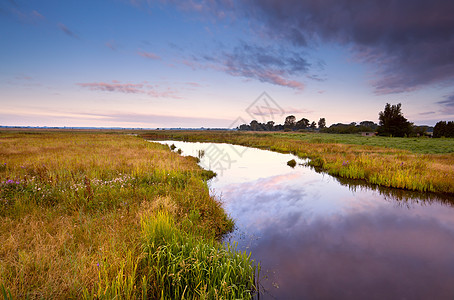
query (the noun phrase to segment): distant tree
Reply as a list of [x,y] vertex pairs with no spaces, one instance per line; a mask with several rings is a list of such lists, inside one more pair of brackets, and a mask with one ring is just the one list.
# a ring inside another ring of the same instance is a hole
[[314,121],[310,124],[310,128],[313,130],[316,129],[317,125],[315,121]]
[[263,127],[262,126],[258,121],[254,120],[252,122],[251,120],[250,127],[252,131],[259,131],[263,130]]
[[238,129],[239,130],[243,131],[247,131],[251,130],[250,125],[244,124],[243,124],[239,126]]
[[370,128],[371,130],[375,130],[378,126],[377,124],[372,121],[362,121],[360,122],[360,126],[361,126],[365,128]]
[[359,126],[355,126],[356,123],[353,122],[349,124],[336,123],[338,124],[333,124],[328,128],[323,129],[323,132],[330,133],[349,134],[356,133],[360,132],[360,128]]
[[287,116],[284,122],[284,129],[289,129],[293,130],[295,126],[295,123],[296,119],[294,115],[289,115],[291,116]]
[[433,131],[433,137],[437,138],[442,137],[454,137],[454,122],[452,121],[447,122],[445,121],[440,121],[436,123],[436,124]]
[[320,118],[318,122],[318,125],[319,129],[322,129],[326,127],[326,122],[325,118]]
[[274,130],[274,126],[275,122],[273,121],[268,121],[265,126],[266,130],[268,131],[272,131]]
[[310,124],[308,119],[304,118],[303,118],[297,122],[296,123],[296,128],[299,129],[306,129]]
[[379,121],[378,134],[384,136],[389,136],[400,137],[409,136],[412,131],[412,124],[402,115],[400,103],[396,105],[390,105],[388,102],[385,106],[384,111],[379,113]]

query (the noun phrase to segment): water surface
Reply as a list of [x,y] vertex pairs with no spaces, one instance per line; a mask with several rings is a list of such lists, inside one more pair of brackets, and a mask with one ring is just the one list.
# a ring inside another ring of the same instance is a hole
[[[454,202],[452,198],[398,190],[364,186],[360,181],[353,182],[335,178],[302,165],[304,161],[291,155],[224,144],[165,141],[182,149],[184,155],[198,156],[200,150],[206,150],[200,165],[218,173],[217,177],[209,182],[210,189],[222,202],[228,214],[235,220],[236,230],[225,239],[230,242],[238,241],[238,248],[252,252],[252,258],[261,263],[260,299],[454,299]],[[291,158],[299,163],[294,169],[286,165]]]

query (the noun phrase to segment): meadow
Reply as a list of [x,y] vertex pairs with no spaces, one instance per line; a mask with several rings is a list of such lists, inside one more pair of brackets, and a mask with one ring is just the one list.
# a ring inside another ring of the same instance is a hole
[[406,138],[374,137],[364,137],[357,135],[350,135],[282,132],[276,133],[243,132],[231,131],[213,131],[152,131],[140,134],[146,139],[170,139],[199,142],[214,142],[229,143],[287,153],[292,153],[302,158],[310,158],[308,165],[319,171],[342,178],[363,180],[367,183],[382,186],[422,192],[449,193],[454,193],[454,139]]
[[225,213],[219,201],[210,196],[206,181],[216,174],[198,168],[196,158],[179,156],[166,146],[145,141],[140,137],[124,133],[35,131],[31,132],[1,131],[0,137],[0,294],[6,299],[70,299],[224,299],[251,298],[257,268],[248,254],[221,244],[219,238],[234,227],[233,222]]

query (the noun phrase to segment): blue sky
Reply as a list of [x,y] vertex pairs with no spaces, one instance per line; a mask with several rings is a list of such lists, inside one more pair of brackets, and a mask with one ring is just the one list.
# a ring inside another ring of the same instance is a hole
[[349,0],[305,1],[250,0],[154,1],[129,0],[71,1],[4,0],[0,4],[0,125],[46,126],[157,127],[233,127],[242,122],[273,120],[281,124],[287,115],[294,114],[298,120],[304,117],[312,121],[324,117],[328,124],[358,122],[365,120],[378,121],[378,113],[388,103],[402,103],[403,114],[417,125],[434,125],[438,120],[454,120],[454,3],[449,0],[370,0],[358,2]]

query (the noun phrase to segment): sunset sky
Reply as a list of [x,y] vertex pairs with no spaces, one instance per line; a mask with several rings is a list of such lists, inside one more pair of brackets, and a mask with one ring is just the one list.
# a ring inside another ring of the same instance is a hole
[[403,116],[418,125],[433,125],[439,120],[454,120],[454,0],[370,0],[364,1],[342,0],[247,0],[243,1],[227,0],[176,1],[116,0],[77,1],[69,0],[2,0],[0,6],[0,125],[22,126],[169,127],[234,127],[243,121],[248,123],[254,118],[261,122],[272,120],[282,124],[287,115],[294,114],[298,120],[304,117],[313,122],[324,116],[328,125],[339,122],[346,123],[368,120],[378,122],[378,114],[387,102],[393,104],[402,103]]

